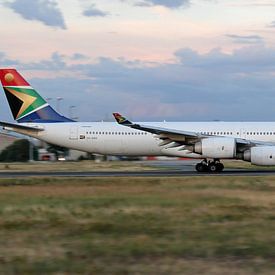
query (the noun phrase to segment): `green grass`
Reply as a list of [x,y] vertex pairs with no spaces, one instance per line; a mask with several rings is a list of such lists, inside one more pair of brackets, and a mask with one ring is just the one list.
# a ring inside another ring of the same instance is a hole
[[33,179],[0,180],[0,274],[201,274],[275,274],[275,177],[195,177],[193,178],[133,178],[53,179],[47,178]]

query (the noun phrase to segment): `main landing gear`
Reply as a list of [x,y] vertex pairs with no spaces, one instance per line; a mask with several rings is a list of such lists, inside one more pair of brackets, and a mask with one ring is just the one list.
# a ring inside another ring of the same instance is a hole
[[219,159],[215,159],[212,161],[207,161],[207,159],[204,159],[204,160],[196,165],[196,170],[201,173],[204,172],[208,172],[213,173],[222,172],[224,170],[224,166],[220,161]]

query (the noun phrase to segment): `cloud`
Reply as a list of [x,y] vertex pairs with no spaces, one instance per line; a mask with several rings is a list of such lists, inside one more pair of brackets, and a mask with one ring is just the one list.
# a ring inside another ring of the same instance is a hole
[[57,28],[66,29],[66,27],[62,13],[58,7],[56,0],[15,0],[11,2],[6,2],[5,6],[9,7],[15,12],[21,15],[24,19],[29,20],[33,20],[41,22],[48,26]]
[[[275,48],[270,48],[260,45],[250,45],[244,48],[236,50],[230,54],[224,52],[220,49],[214,49],[207,53],[201,54],[189,48],[180,49],[174,54],[178,62],[149,65],[139,61],[133,61],[103,57],[94,62],[84,59],[70,63],[75,54],[69,56],[54,52],[49,59],[33,63],[18,62],[17,68],[23,69],[23,73],[27,70],[29,75],[37,75],[29,81],[39,90],[44,97],[55,98],[59,96],[63,97],[61,112],[67,115],[70,104],[77,106],[75,113],[83,120],[89,121],[102,119],[115,111],[122,112],[136,120],[210,120],[216,119],[225,120],[273,120],[274,116],[275,65],[273,61],[275,57]],[[0,116],[7,116],[1,109],[5,110],[6,101],[2,100],[0,111]],[[10,60],[2,54],[0,60]]]
[[275,70],[275,65],[273,61],[275,58],[275,48],[270,48],[260,45],[253,45],[236,50],[231,54],[223,53],[219,48],[211,50],[210,52],[201,55],[195,51],[191,49],[181,49],[176,52],[175,55],[179,60],[182,65],[189,68],[198,68],[198,70],[206,70],[214,73],[225,74],[229,73],[234,75],[238,75],[240,73],[251,73],[266,72]]
[[110,14],[108,14],[108,13],[98,9],[96,7],[93,3],[91,6],[83,11],[83,15],[89,17],[105,17]]
[[275,28],[275,21],[272,21],[268,26],[268,27],[273,28]]
[[234,43],[241,44],[251,44],[262,43],[263,41],[263,37],[256,35],[243,35],[229,34],[225,36],[232,39]]
[[73,60],[85,60],[89,59],[89,57],[83,54],[79,53],[74,53],[71,58]]
[[5,53],[1,52],[0,53],[0,60],[1,68],[15,66],[19,65],[21,63],[17,60],[9,59],[6,55]]
[[67,65],[65,60],[66,56],[64,55],[59,54],[58,52],[54,52],[51,56],[49,60],[42,60],[38,62],[29,63],[23,64],[21,63],[20,65],[26,70],[43,70],[47,71],[62,70],[66,70],[68,66]]
[[169,8],[173,8],[188,7],[190,4],[190,0],[154,0],[143,0],[136,3],[137,6],[146,6],[144,7],[153,6],[163,6]]

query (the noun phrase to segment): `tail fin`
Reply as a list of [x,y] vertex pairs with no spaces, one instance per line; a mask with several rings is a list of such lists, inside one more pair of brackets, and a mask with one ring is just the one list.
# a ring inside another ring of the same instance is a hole
[[14,118],[16,120],[20,123],[23,122],[71,122],[72,120],[61,115],[56,112],[30,85],[15,69],[0,69],[0,79],[8,101],[11,110]]

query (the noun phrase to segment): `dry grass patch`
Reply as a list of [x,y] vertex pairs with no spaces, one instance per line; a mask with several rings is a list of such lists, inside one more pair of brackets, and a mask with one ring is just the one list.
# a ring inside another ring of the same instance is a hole
[[49,162],[17,163],[4,163],[0,164],[0,171],[13,171],[17,172],[28,171],[40,171],[44,172],[67,171],[77,171],[81,172],[98,171],[140,171],[153,170],[157,168],[151,167],[149,162],[148,165],[143,165],[145,164],[141,162],[127,161],[112,161],[106,162],[86,161],[74,162],[66,161],[64,162]]
[[176,178],[89,178],[77,179],[69,178],[15,179],[0,179],[0,274],[6,274],[196,274],[200,273],[217,274],[273,274],[275,270],[274,262],[275,256],[275,177],[217,177]]

